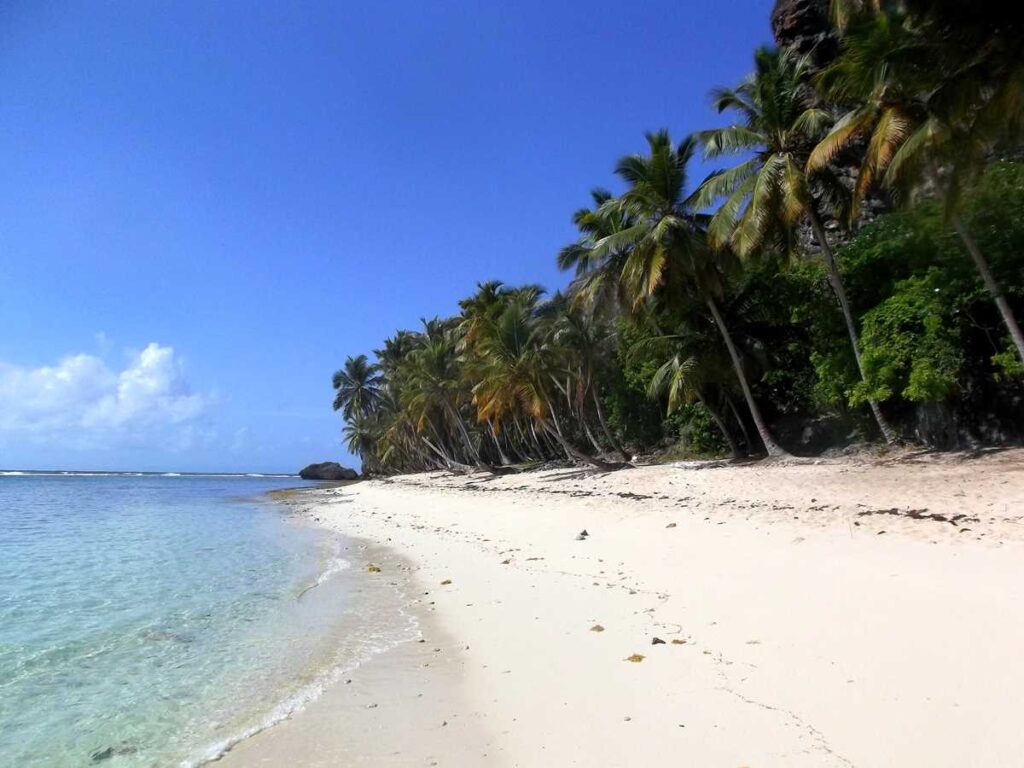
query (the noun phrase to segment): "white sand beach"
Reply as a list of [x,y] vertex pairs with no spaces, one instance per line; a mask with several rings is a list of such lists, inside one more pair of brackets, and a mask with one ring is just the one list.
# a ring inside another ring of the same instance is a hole
[[909,454],[885,461],[843,460],[737,466],[663,465],[603,474],[564,470],[505,476],[413,475],[306,493],[296,503],[321,524],[388,549],[377,574],[355,559],[366,579],[404,579],[423,638],[373,658],[296,716],[238,745],[222,761],[233,766],[642,766],[929,766],[1016,766],[1024,754],[1024,450],[982,456]]

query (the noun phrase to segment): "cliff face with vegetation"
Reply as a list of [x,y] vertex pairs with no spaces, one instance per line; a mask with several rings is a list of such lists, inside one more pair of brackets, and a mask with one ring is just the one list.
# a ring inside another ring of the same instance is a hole
[[[1024,143],[1024,38],[1013,19],[968,17],[948,3],[907,3],[878,10],[857,0],[779,0],[771,16],[778,48],[758,50],[748,79],[712,94],[723,123],[675,143],[665,131],[649,134],[647,152],[622,157],[615,168],[621,193],[595,188],[591,205],[572,215],[580,237],[557,253],[558,264],[575,275],[567,291],[548,296],[539,287],[481,283],[456,315],[427,321],[421,329],[399,331],[370,357],[355,354],[334,376],[335,408],[344,414],[346,441],[370,473],[483,466],[499,473],[542,460],[574,461],[610,470],[638,452],[680,456],[811,453],[862,441],[913,441],[940,447],[1004,443],[1024,436],[1024,338],[1015,319],[1024,309],[1024,166],[1010,160]],[[686,171],[698,152],[725,169],[696,185]]]
[[837,50],[835,35],[828,21],[828,0],[777,0],[771,15],[771,24],[775,41],[778,46],[793,49],[802,54],[814,53],[818,64],[835,57]]

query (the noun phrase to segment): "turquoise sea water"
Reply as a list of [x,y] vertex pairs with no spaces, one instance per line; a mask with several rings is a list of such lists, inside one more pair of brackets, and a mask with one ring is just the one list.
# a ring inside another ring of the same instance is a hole
[[[266,726],[305,704],[338,666],[385,646],[405,628],[395,620],[353,630],[354,602],[359,589],[346,574],[348,542],[295,521],[261,495],[270,489],[303,484],[295,479],[169,476],[78,476],[0,475],[0,766],[144,766],[201,764],[241,737]],[[360,638],[361,645],[339,643],[342,631]]]

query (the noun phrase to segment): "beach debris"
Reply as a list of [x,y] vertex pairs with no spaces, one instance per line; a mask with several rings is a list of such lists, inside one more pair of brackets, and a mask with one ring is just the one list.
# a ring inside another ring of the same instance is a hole
[[669,528],[673,528],[677,527],[677,524],[673,522],[668,524],[664,527]]
[[380,567],[372,563],[367,566],[367,571],[370,573],[379,573],[383,570]]
[[601,632],[605,631],[605,629],[602,625],[598,624],[596,624],[590,628],[591,633],[592,632]]
[[378,707],[378,704],[376,703],[370,703],[372,704],[368,704],[366,708],[369,709],[373,709]]
[[653,645],[655,645],[666,644],[664,640],[660,638],[656,637],[653,637],[651,643]]
[[632,718],[628,715],[623,718],[626,722],[632,721],[631,720]]
[[637,663],[642,662],[645,658],[645,656],[641,654],[635,653],[624,659],[627,661],[633,663]]
[[590,535],[586,529],[584,529],[577,535],[576,540],[580,541],[585,540]]
[[441,586],[446,586],[452,584],[452,580],[450,579],[446,579],[440,582]]
[[901,510],[894,507],[887,509],[864,510],[856,513],[858,517],[881,515],[904,517],[916,520],[924,520],[947,523],[957,526],[964,522],[979,522],[978,518],[962,514],[945,515],[938,513],[930,513],[927,508]]
[[676,638],[671,640],[671,644],[676,645],[681,645],[686,643],[686,640]]
[[511,559],[506,559],[502,561],[501,562],[500,564],[504,565],[508,565],[511,563]]

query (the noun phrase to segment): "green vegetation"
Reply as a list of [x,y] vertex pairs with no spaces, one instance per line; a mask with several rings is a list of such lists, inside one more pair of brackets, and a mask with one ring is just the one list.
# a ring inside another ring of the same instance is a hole
[[[436,318],[386,340],[372,364],[365,355],[350,357],[334,377],[335,409],[344,413],[346,443],[369,473],[485,468],[497,473],[554,459],[614,470],[639,452],[670,457],[809,453],[859,440],[911,441],[943,447],[1012,441],[1024,434],[1024,340],[1016,319],[1024,307],[1024,165],[1011,159],[1024,143],[1024,28],[1012,11],[967,15],[957,3],[833,1],[832,54],[766,49],[755,52],[753,73],[738,86],[714,91],[715,106],[736,122],[674,142],[666,131],[647,134],[647,152],[621,157],[615,168],[623,192],[594,189],[592,204],[572,216],[580,237],[557,254],[559,266],[575,275],[567,291],[549,296],[539,287],[481,283],[453,317]],[[736,155],[737,163],[690,187],[687,170],[695,152],[709,159]]]

